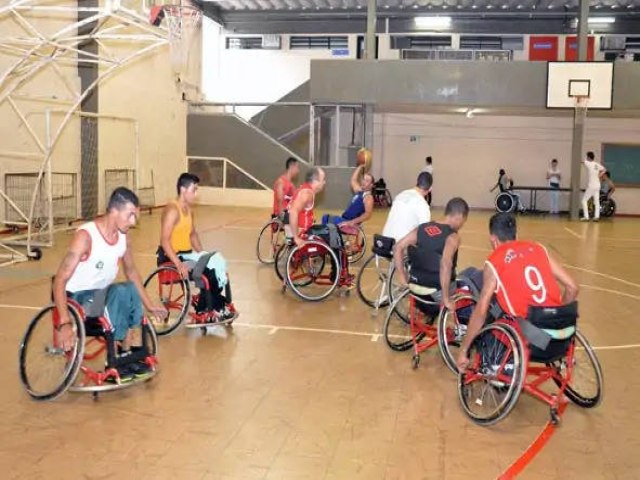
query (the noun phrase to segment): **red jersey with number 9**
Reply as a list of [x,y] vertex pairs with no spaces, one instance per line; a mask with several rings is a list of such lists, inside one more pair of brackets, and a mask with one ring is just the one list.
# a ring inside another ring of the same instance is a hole
[[491,267],[497,280],[496,292],[498,303],[505,312],[518,317],[526,318],[528,306],[562,306],[562,294],[558,283],[553,274],[547,251],[543,246],[535,242],[523,241],[510,241],[501,245],[491,254],[486,263]]

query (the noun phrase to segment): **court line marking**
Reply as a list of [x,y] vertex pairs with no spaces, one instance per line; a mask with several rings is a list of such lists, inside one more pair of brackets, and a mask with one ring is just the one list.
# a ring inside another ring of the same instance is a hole
[[621,278],[606,274],[602,273],[592,270],[564,263],[563,265],[569,268],[576,270],[581,271],[595,275],[622,283],[633,287],[640,288],[640,284],[628,281]]
[[[378,342],[382,334],[375,332],[367,332],[343,330],[318,328],[290,326],[284,325],[259,324],[240,322],[234,322],[232,325],[255,329],[265,329],[269,330],[268,334],[273,335],[281,330],[288,331],[297,331],[317,333],[327,333],[353,336],[370,337],[371,342]],[[593,350],[624,350],[640,348],[640,344],[626,344],[622,345],[594,346]],[[36,311],[40,310],[44,307],[37,307],[22,305],[0,304],[0,308],[11,309],[18,309]]]
[[585,239],[585,236],[580,234],[579,234],[573,230],[567,227],[563,227],[565,231],[566,231],[577,238],[583,240]]
[[627,293],[616,290],[609,289],[592,285],[586,284],[579,284],[580,287],[584,287],[590,289],[601,291],[609,293],[616,294],[637,300],[640,300],[640,296]]

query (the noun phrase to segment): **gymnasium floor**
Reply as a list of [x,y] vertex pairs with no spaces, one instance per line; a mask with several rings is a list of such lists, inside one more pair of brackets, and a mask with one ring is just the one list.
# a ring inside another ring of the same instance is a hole
[[[354,292],[350,297],[333,296],[319,304],[303,303],[290,293],[282,296],[272,268],[259,265],[254,257],[256,237],[269,212],[260,209],[200,207],[197,220],[204,246],[224,252],[230,263],[236,305],[242,313],[232,331],[214,330],[207,336],[183,329],[160,341],[161,374],[147,385],[101,396],[96,402],[89,395],[67,394],[54,402],[35,403],[23,391],[17,374],[17,352],[20,339],[35,310],[49,301],[49,275],[54,272],[70,234],[59,234],[57,248],[45,250],[43,260],[0,270],[0,383],[0,477],[34,479],[80,478],[195,479],[494,479],[507,468],[538,435],[548,420],[548,407],[525,395],[507,420],[491,428],[476,427],[461,413],[454,378],[442,363],[436,350],[424,354],[419,370],[411,369],[410,354],[390,352],[379,335],[385,315],[372,316]],[[605,402],[592,411],[569,406],[554,436],[521,477],[533,479],[631,479],[640,477],[640,415],[637,408],[640,386],[635,370],[640,359],[640,330],[636,315],[640,300],[640,221],[620,218],[591,225],[541,217],[519,218],[520,237],[540,240],[565,264],[580,282],[580,327],[597,351],[605,376]],[[487,212],[473,212],[464,230],[459,266],[480,265],[488,253]],[[143,276],[152,270],[159,229],[159,212],[142,216],[141,225],[133,233],[137,264]],[[368,236],[381,229],[387,212],[377,212],[367,227]]]

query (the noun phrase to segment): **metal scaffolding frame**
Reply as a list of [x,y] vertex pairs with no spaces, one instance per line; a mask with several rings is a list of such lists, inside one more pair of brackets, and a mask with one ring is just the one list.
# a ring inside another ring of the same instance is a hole
[[[41,253],[37,247],[53,245],[53,223],[51,177],[51,159],[62,134],[72,117],[77,114],[83,102],[95,88],[124,66],[168,44],[168,29],[150,25],[148,18],[121,4],[120,0],[106,0],[102,6],[79,8],[77,0],[9,0],[7,5],[0,7],[0,20],[7,20],[9,16],[21,30],[22,35],[4,36],[0,33],[0,51],[16,59],[4,72],[0,72],[0,107],[8,104],[20,127],[25,129],[33,144],[33,151],[0,151],[0,157],[39,162],[35,184],[28,211],[20,208],[0,186],[0,196],[15,212],[21,220],[13,223],[23,231],[16,235],[0,237],[0,266],[40,257]],[[24,99],[42,106],[42,114],[63,108],[65,112],[62,120],[55,129],[48,121],[44,132],[39,132],[31,114],[26,114],[18,103]],[[60,67],[78,65],[95,64],[99,66],[97,78],[83,91],[71,83]],[[28,90],[29,82],[42,71],[54,72],[55,77],[61,80],[66,91],[66,98],[60,98],[59,92],[40,92],[36,96]],[[69,20],[55,32],[46,33],[37,27],[43,15],[68,16]],[[36,205],[44,200],[48,208],[48,222],[33,222]],[[135,50],[118,55],[112,46],[124,44],[135,45]],[[85,42],[95,42],[98,46],[98,53],[91,53],[81,49]],[[86,28],[91,28],[90,33],[80,34]]]

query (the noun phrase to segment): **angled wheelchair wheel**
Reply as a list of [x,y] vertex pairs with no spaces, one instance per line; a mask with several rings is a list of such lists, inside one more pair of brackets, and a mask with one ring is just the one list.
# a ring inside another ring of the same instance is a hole
[[[603,387],[604,383],[602,370],[594,351],[585,337],[578,331],[575,336],[575,346],[571,365],[561,364],[553,364],[559,367],[560,372],[564,371],[565,375],[570,375],[568,383],[564,392],[567,397],[575,404],[583,408],[592,408],[597,406],[601,403],[603,396]],[[558,378],[554,377],[555,383],[561,387],[561,383]],[[566,358],[562,361],[566,362]]]
[[616,203],[613,199],[609,199],[603,198],[605,199],[601,199],[601,217],[610,217],[614,216],[617,208]]
[[386,207],[391,207],[392,205],[392,197],[390,191],[387,189],[385,189],[384,200],[386,204]]
[[515,209],[516,203],[512,195],[506,192],[500,192],[496,197],[495,202],[495,206],[497,211],[502,213],[507,212],[513,212]]
[[293,247],[287,243],[283,243],[278,250],[275,256],[274,262],[274,266],[275,270],[277,276],[280,281],[284,281],[286,274],[286,263],[290,252]]
[[191,295],[190,288],[188,280],[182,278],[175,267],[166,265],[168,266],[161,266],[149,275],[144,283],[144,287],[147,293],[154,304],[160,303],[168,310],[168,316],[164,319],[157,319],[149,312],[149,316],[158,335],[162,336],[167,335],[175,331],[185,319],[190,305]]
[[[413,343],[409,318],[410,291],[406,289],[401,293],[398,292],[397,297],[391,305],[386,316],[383,328],[383,333],[386,344],[394,351],[406,351],[413,347]],[[424,332],[418,332],[416,336],[416,342],[420,342],[425,336]]]
[[366,235],[361,225],[356,225],[357,231],[356,235],[342,233],[342,236],[345,243],[345,247],[347,254],[348,262],[351,264],[358,262],[366,254],[366,243],[367,245]]
[[463,410],[471,420],[478,424],[487,426],[502,421],[512,410],[517,402],[524,384],[526,375],[527,361],[524,357],[525,348],[520,337],[512,326],[502,323],[494,323],[484,327],[473,341],[469,350],[469,365],[458,377],[458,393]]
[[305,242],[302,246],[297,246],[291,250],[288,256],[286,270],[287,284],[297,296],[304,300],[311,301],[319,301],[325,299],[336,289],[340,276],[340,264],[336,255],[332,249],[323,242],[313,240]]
[[438,345],[443,360],[447,367],[454,373],[458,373],[456,362],[461,344],[466,333],[468,322],[471,312],[475,306],[476,301],[472,295],[463,294],[454,297],[455,307],[455,311],[451,311],[446,308],[442,308],[438,317],[437,324]]
[[[394,264],[389,275],[389,279],[387,285],[387,294],[389,298],[389,303],[393,304],[396,299],[406,290],[406,286],[400,285],[398,282],[398,277],[397,270]],[[397,305],[397,313],[407,323],[409,322],[409,318],[408,301]],[[409,263],[408,256],[406,256],[403,261],[406,276],[408,279],[409,271]]]
[[386,307],[389,303],[387,283],[387,279],[389,272],[390,260],[384,257],[372,254],[363,264],[357,275],[356,284],[357,293],[362,301],[370,307],[375,308]]
[[264,264],[273,264],[275,261],[276,254],[285,241],[284,225],[281,220],[274,218],[262,228],[257,241],[256,250],[257,257],[260,262]]
[[35,400],[52,400],[64,393],[73,383],[79,371],[84,355],[85,333],[83,322],[75,309],[69,306],[69,314],[75,333],[75,343],[69,351],[65,352],[62,347],[59,334],[54,327],[60,323],[55,305],[49,305],[38,313],[29,325],[20,345],[19,358],[20,378],[28,394]]

